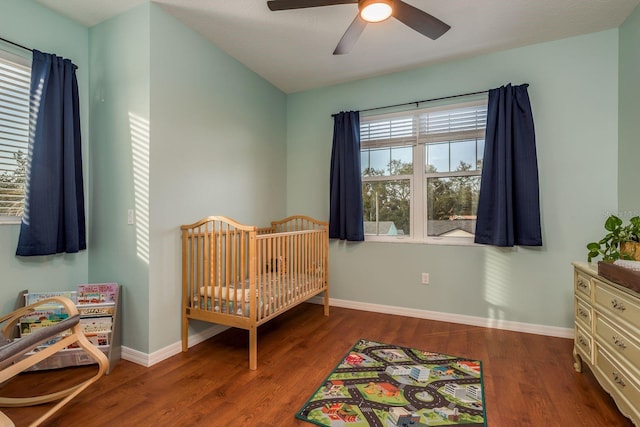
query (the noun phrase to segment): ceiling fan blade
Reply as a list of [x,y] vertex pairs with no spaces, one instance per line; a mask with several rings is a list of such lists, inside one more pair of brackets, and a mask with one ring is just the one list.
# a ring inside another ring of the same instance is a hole
[[268,0],[267,3],[269,10],[274,11],[296,9],[326,6],[341,4],[347,4],[358,3],[358,0]]
[[368,23],[362,19],[359,14],[358,14],[354,20],[350,25],[342,37],[335,49],[333,53],[335,55],[339,55],[348,53],[352,48],[365,28]]
[[431,15],[400,0],[395,0],[392,16],[416,31],[434,40],[438,38],[449,30],[452,27]]

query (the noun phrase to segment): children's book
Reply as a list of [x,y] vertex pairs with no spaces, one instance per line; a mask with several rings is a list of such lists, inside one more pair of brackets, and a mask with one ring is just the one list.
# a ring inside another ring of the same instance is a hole
[[110,343],[110,333],[108,332],[101,332],[99,333],[93,333],[87,334],[85,335],[88,340],[93,344],[97,346],[109,345]]
[[37,310],[24,315],[20,319],[20,323],[33,323],[46,321],[55,322],[63,320],[68,318],[68,314],[64,308],[60,307],[54,307],[48,308],[44,307],[46,308],[42,310]]
[[100,332],[107,332],[111,331],[112,325],[112,317],[97,317],[93,318],[80,318],[80,324],[84,333],[88,334]]
[[[51,321],[45,320],[40,322],[26,323],[21,323],[20,326],[21,335],[26,335],[34,332],[39,329],[55,325],[58,321]],[[68,330],[62,333],[61,335],[66,335],[72,332]]]
[[100,304],[80,305],[77,307],[80,315],[84,317],[94,317],[109,316],[113,316],[115,312],[115,303],[103,303],[105,304]]
[[[77,303],[77,291],[58,291],[56,292],[45,292],[29,293],[25,294],[25,304],[28,305],[35,303],[42,300],[56,296],[61,296],[69,298],[72,302]],[[51,304],[47,303],[46,306],[59,306],[59,304]]]
[[[86,333],[85,336],[93,345],[98,346],[104,346],[110,344],[110,332],[95,332],[91,333]],[[78,342],[74,342],[74,343],[68,346],[67,348],[71,349],[75,348],[79,348]]]
[[77,286],[77,304],[90,304],[111,303],[115,302],[118,290],[118,284],[114,283],[101,283],[97,284],[81,284]]

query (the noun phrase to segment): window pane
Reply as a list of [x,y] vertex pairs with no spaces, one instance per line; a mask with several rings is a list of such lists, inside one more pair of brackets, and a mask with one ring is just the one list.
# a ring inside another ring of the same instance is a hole
[[450,172],[449,163],[449,143],[437,143],[435,144],[428,144],[426,152],[427,157],[426,172]]
[[456,171],[476,170],[476,154],[477,152],[475,139],[468,141],[458,141],[450,143],[451,162],[450,169]]
[[485,140],[483,139],[477,141],[477,169],[482,169],[485,145]]
[[474,235],[475,231],[478,198],[480,183],[480,176],[467,176],[463,177],[439,178],[427,178],[427,236],[454,237],[469,237]]
[[397,147],[391,149],[391,162],[390,167],[391,175],[398,175],[413,174],[412,160],[413,154],[413,147],[409,146],[410,147]]
[[411,235],[410,226],[411,186],[409,178],[401,180],[368,182],[363,183],[364,224],[365,234],[374,235]]
[[413,151],[413,147],[409,146],[403,147],[390,147],[361,150],[361,171],[363,176],[383,176],[409,174],[413,173],[412,161]]
[[369,150],[361,150],[361,172],[362,176],[366,176],[370,174],[368,170],[370,166],[369,162],[370,162],[369,158],[370,160]]
[[370,150],[370,174],[378,176],[383,175],[389,175],[389,170],[388,168],[390,160],[390,148],[384,148],[382,149],[374,149]]

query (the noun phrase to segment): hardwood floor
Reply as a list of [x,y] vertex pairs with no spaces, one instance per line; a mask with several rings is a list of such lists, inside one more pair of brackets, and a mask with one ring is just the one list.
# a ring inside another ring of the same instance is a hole
[[[321,305],[304,304],[259,328],[258,371],[248,370],[248,332],[230,329],[188,350],[147,369],[122,359],[113,371],[64,407],[45,426],[227,426],[278,427],[312,425],[293,418],[295,414],[357,340],[363,338],[479,360],[483,363],[487,424],[492,427],[533,426],[598,426],[632,426],[631,422],[620,414],[609,395],[601,389],[590,372],[576,373],[573,368],[572,340],[332,307],[330,317],[323,317]],[[91,368],[84,367],[24,374],[2,386],[3,395],[19,396],[26,390],[41,388],[48,391],[63,385],[66,377],[92,373]],[[43,413],[45,406],[29,408],[3,408],[18,426],[26,425]]]

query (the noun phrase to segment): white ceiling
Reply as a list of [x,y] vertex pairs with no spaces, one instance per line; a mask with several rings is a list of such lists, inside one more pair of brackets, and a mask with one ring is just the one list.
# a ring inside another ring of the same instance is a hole
[[[435,41],[423,36],[394,19],[377,24],[369,24],[350,53],[345,55],[332,55],[334,48],[357,13],[357,5],[352,4],[273,12],[268,10],[266,0],[152,0],[169,13],[285,92],[290,93],[413,68],[464,57],[618,27],[640,2],[640,0],[404,0],[408,3],[433,15],[451,26],[451,30]],[[42,4],[87,26],[92,26],[149,0],[36,0]]]

